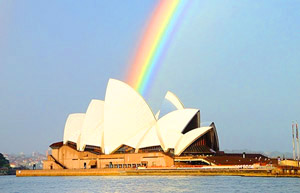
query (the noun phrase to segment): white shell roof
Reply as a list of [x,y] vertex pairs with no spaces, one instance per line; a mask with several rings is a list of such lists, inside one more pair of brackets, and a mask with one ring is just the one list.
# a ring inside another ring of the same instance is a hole
[[65,124],[63,140],[64,145],[65,144],[69,141],[77,143],[78,139],[80,135],[85,117],[85,114],[83,113],[74,113],[76,114],[71,114],[69,115]]
[[148,147],[154,146],[158,146],[162,144],[161,143],[158,136],[157,130],[157,126],[155,124],[145,135],[140,144],[138,145],[138,149]]
[[178,110],[183,109],[184,109],[184,105],[183,104],[177,96],[173,93],[169,91],[168,91],[165,97],[165,99],[171,102]]
[[[183,104],[177,96],[173,93],[169,91],[168,91],[165,96],[164,100],[161,106],[161,108],[155,115],[155,116],[157,120],[168,113],[174,110],[179,110],[184,109],[184,105]],[[169,103],[172,107],[168,106],[165,106]]]
[[190,131],[183,135],[181,139],[179,140],[177,145],[176,146],[175,151],[175,155],[179,155],[189,146],[195,141],[202,136],[212,129],[214,129],[211,127],[201,127]]
[[85,119],[83,125],[83,129],[80,138],[79,142],[76,147],[80,149],[79,150],[83,151],[86,145],[91,145],[96,146],[103,147],[103,143],[102,139],[103,131],[104,111],[104,101],[100,100],[97,100],[93,99],[90,103],[86,113]]
[[169,113],[158,120],[157,124],[160,131],[161,137],[164,145],[163,149],[165,151],[170,148],[175,148],[175,146],[177,142],[181,137],[183,135],[182,132],[187,125],[190,121],[197,113],[200,110],[196,109],[184,109],[180,110],[177,110]]
[[141,95],[128,85],[120,81],[114,79],[110,79],[107,87],[105,99],[104,112],[105,110],[104,119],[104,137],[105,153],[109,154],[114,151],[122,144],[123,144],[131,137],[142,130],[150,128],[155,124],[156,120],[150,108]]
[[[165,115],[157,120],[152,111],[141,95],[128,85],[120,81],[111,78],[108,83],[105,98],[105,102],[101,100],[92,100],[89,105],[86,114],[82,113],[70,114],[65,125],[63,142],[67,144],[67,141],[77,142],[77,149],[83,151],[86,145],[92,145],[101,147],[105,154],[110,154],[114,152],[123,145],[127,145],[135,148],[137,153],[140,148],[144,148],[154,146],[161,146],[165,152],[172,147],[175,151],[175,155],[180,155],[187,147],[204,134],[211,130],[215,133],[218,147],[218,142],[216,130],[213,123],[208,127],[193,128],[188,132],[184,134],[182,133],[192,119],[199,113],[199,109],[185,109],[183,105],[180,101],[177,96],[170,92],[166,94],[165,99],[173,104],[177,109]],[[199,124],[200,120],[198,116],[197,123]],[[159,111],[155,116],[159,117]]]
[[158,120],[159,119],[160,111],[160,110],[155,114],[155,118]]
[[146,129],[141,130],[125,142],[124,144],[134,148],[138,148],[137,147],[141,141],[150,129],[148,128]]

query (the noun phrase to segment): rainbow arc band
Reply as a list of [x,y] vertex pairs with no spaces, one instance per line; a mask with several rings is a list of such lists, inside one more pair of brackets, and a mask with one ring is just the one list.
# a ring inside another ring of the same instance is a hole
[[188,1],[184,0],[160,0],[157,5],[149,20],[147,27],[139,45],[139,47],[135,55],[135,57],[131,66],[131,71],[127,77],[127,82],[137,90],[140,94],[144,96],[149,88],[151,82],[153,82],[153,77],[158,69],[162,59],[165,54],[169,44],[176,31],[177,27],[186,7]]

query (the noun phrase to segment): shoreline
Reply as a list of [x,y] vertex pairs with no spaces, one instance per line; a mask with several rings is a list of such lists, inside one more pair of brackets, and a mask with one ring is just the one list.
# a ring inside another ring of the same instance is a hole
[[263,170],[229,170],[214,170],[180,169],[122,169],[65,169],[61,170],[16,170],[16,177],[53,176],[159,176],[218,176],[230,176],[253,177],[300,177],[300,174],[288,174],[276,173],[275,171]]

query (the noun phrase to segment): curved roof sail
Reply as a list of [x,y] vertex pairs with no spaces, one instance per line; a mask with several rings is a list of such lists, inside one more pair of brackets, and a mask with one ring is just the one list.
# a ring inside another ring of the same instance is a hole
[[166,151],[171,148],[175,148],[175,146],[177,142],[182,136],[185,129],[189,124],[193,117],[197,116],[197,115],[199,111],[198,109],[181,109],[183,110],[179,110],[173,111],[164,116],[160,119],[159,119],[157,123],[163,143],[164,147],[163,146],[164,151]]
[[79,150],[83,151],[86,145],[91,145],[101,147],[103,148],[103,142],[102,138],[103,132],[104,110],[104,101],[100,100],[97,100],[93,99],[90,103],[88,107],[83,125],[83,130],[82,130],[78,146],[79,146]]
[[156,146],[162,146],[158,136],[157,130],[157,126],[155,124],[145,135],[138,145],[137,148],[136,153],[138,150],[138,149],[147,147]]
[[108,154],[112,152],[122,144],[123,144],[129,139],[137,133],[142,130],[151,128],[156,122],[156,120],[151,109],[141,95],[128,85],[118,80],[110,79],[107,88],[105,97],[104,112],[104,133],[105,133],[104,137],[105,153]]
[[155,116],[150,108],[142,96],[127,84],[118,80],[110,79],[106,90],[105,101],[92,99],[88,107],[86,113],[77,113],[69,115],[66,122],[64,132],[63,142],[65,145],[68,141],[77,143],[77,149],[84,152],[86,145],[101,147],[103,153],[107,154],[118,153],[124,150],[124,147],[129,147],[137,153],[141,149],[148,148],[144,151],[152,150],[160,146],[166,152],[173,148],[175,155],[186,154],[202,148],[206,148],[210,151],[219,151],[219,145],[217,133],[214,123],[203,127],[200,126],[200,109],[185,108],[176,95],[168,90],[163,103],[170,106],[163,106]]
[[175,155],[179,155],[188,147],[195,141],[202,136],[211,130],[213,130],[213,128],[211,127],[201,127],[190,131],[182,136],[182,137],[178,142],[176,145],[175,150]]
[[63,140],[63,142],[65,145],[68,141],[77,143],[78,139],[80,135],[85,117],[85,114],[83,113],[74,113],[76,114],[71,114],[69,115],[65,124]]
[[173,93],[169,91],[168,90],[167,94],[166,94],[161,106],[160,111],[157,112],[156,117],[157,119],[162,117],[167,114],[175,110],[180,110],[184,109],[184,107],[182,103],[177,96]]
[[211,128],[212,126],[214,135],[214,139],[216,146],[216,150],[219,151],[219,141],[216,127],[214,122],[213,121],[210,125]]
[[139,144],[144,137],[148,132],[151,129],[147,128],[142,130],[141,130],[125,142],[124,144],[134,148],[137,148]]
[[168,91],[165,97],[165,99],[171,102],[178,110],[183,109],[184,109],[184,105],[183,104],[177,96],[173,93],[169,91]]

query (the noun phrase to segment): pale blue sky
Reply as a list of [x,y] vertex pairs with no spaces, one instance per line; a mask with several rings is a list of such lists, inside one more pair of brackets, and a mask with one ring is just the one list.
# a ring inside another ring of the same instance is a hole
[[[168,89],[178,95],[186,107],[192,107],[201,109],[201,118],[203,122],[214,121],[217,127],[221,149],[245,149],[271,151],[275,150],[291,152],[291,121],[300,118],[300,0],[238,1],[199,1],[192,2],[175,36],[159,70],[155,77],[147,100],[155,112],[158,110],[164,96]],[[85,112],[91,98],[103,99],[107,82],[110,77],[125,80],[125,75],[138,40],[147,19],[156,2],[135,0],[121,1],[9,1],[0,0],[0,152],[30,152],[34,151],[45,152],[50,144],[62,140],[64,124],[69,113]]]

